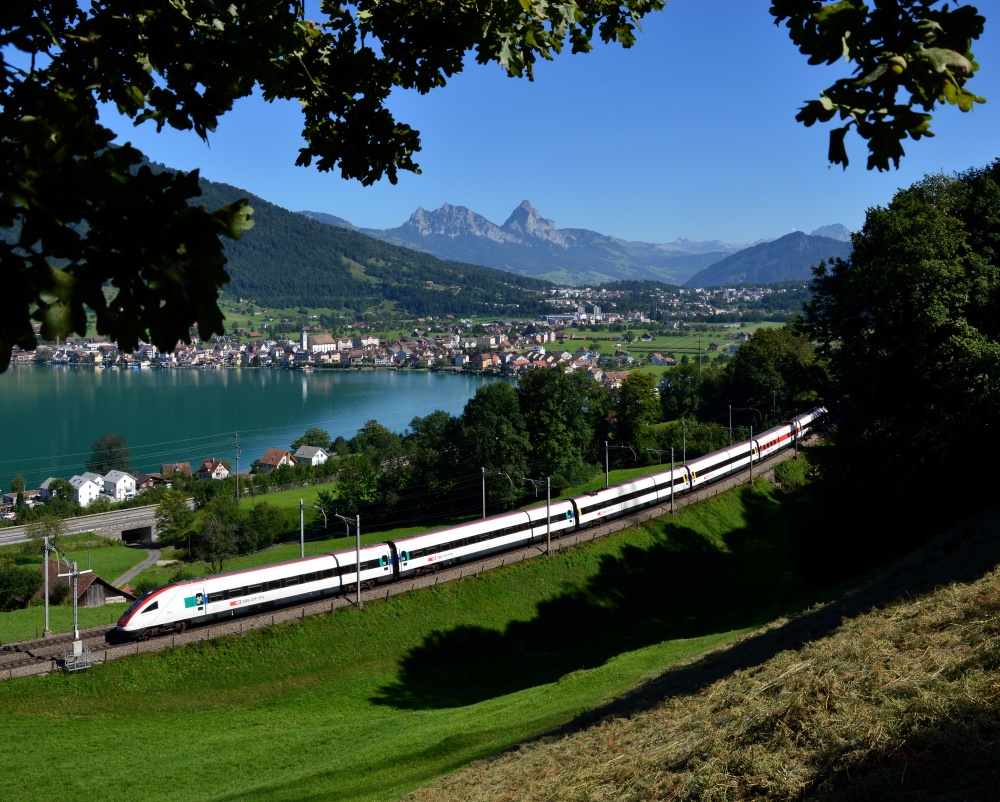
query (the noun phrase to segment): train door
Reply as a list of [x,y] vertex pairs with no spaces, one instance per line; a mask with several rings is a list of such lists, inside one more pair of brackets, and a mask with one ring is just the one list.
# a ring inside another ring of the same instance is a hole
[[187,619],[201,617],[205,615],[208,601],[208,595],[203,588],[197,587],[188,588],[184,598],[184,613],[183,617]]
[[399,578],[403,572],[409,571],[409,553],[402,549],[399,549],[395,543],[391,541],[388,543],[390,550],[393,575],[394,578]]
[[391,552],[387,553],[384,552],[379,555],[379,577],[377,581],[381,583],[382,582],[388,581],[393,578],[392,571],[393,558]]

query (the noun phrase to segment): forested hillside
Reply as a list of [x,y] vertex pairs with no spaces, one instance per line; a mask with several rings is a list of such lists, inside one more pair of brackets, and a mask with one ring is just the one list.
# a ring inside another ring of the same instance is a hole
[[226,241],[230,292],[278,307],[310,306],[363,311],[386,304],[415,315],[471,314],[535,315],[542,307],[538,290],[548,286],[547,282],[478,266],[446,261],[376,240],[359,233],[324,224],[279,207],[235,187],[201,179],[202,203],[212,209],[248,196],[254,211],[255,226],[238,241]]
[[203,180],[201,202],[214,209],[242,197],[250,197],[256,226],[238,241],[226,241],[230,292],[278,307],[310,306],[353,310],[359,313],[389,303],[397,309],[418,315],[469,314],[534,315],[543,308],[537,291],[547,286],[546,282],[477,266],[446,261],[386,243],[352,231],[327,225],[288,211],[234,187]]
[[810,279],[812,268],[822,260],[850,257],[852,248],[851,243],[823,236],[808,235],[802,232],[793,232],[776,240],[758,244],[727,257],[698,272],[685,282],[686,286],[698,287],[751,283],[772,283]]

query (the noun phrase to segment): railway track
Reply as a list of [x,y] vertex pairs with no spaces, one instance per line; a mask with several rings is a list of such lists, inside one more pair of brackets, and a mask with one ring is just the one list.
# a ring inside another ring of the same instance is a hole
[[[165,650],[190,643],[228,635],[239,635],[254,630],[356,605],[356,590],[352,588],[345,594],[191,628],[181,633],[160,635],[145,641],[114,642],[112,636],[116,629],[102,626],[80,631],[80,637],[93,665],[128,656]],[[361,591],[361,604],[385,599],[421,588],[459,580],[546,554],[546,543],[542,543],[487,557],[427,574]],[[74,634],[67,633],[0,646],[0,681],[64,670],[67,666],[66,658],[73,653]],[[551,543],[552,552],[605,538],[612,534],[670,513],[669,502],[578,531],[553,535]],[[678,509],[727,491],[749,481],[749,472],[742,472],[687,495],[674,498],[674,508]],[[754,465],[753,478],[772,477],[775,465],[795,455],[789,452],[781,452],[765,462]],[[813,435],[805,440],[807,444],[816,440]]]

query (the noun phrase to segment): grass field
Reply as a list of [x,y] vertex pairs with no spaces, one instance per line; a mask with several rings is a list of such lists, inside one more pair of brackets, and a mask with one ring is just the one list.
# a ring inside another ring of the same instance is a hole
[[[0,753],[0,767],[10,799],[39,800],[68,793],[155,800],[390,800],[468,762],[574,719],[682,660],[695,656],[775,616],[813,603],[824,591],[799,576],[794,566],[789,507],[807,502],[759,485],[700,504],[598,543],[475,578],[303,622],[153,655],[117,661],[82,674],[21,680],[0,684],[0,710],[19,747]],[[72,771],[42,771],[38,767],[65,764],[67,743],[72,742]]]

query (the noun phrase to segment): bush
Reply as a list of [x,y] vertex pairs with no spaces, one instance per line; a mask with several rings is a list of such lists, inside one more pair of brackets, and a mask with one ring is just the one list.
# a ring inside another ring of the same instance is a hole
[[70,600],[71,592],[69,585],[62,583],[56,583],[51,587],[49,595],[49,603],[55,605],[59,605],[66,603]]
[[168,583],[182,582],[196,578],[196,575],[192,572],[185,568],[181,568],[171,575],[168,581]]
[[797,459],[789,459],[775,466],[774,475],[784,489],[799,489],[807,484],[809,474],[813,467],[807,458],[800,453]]
[[7,611],[18,609],[28,606],[33,595],[41,587],[43,580],[41,573],[34,569],[27,567],[15,566],[0,570],[0,610]]
[[165,584],[159,577],[147,577],[137,578],[131,583],[134,590],[134,594],[137,597],[141,596],[148,592]]

